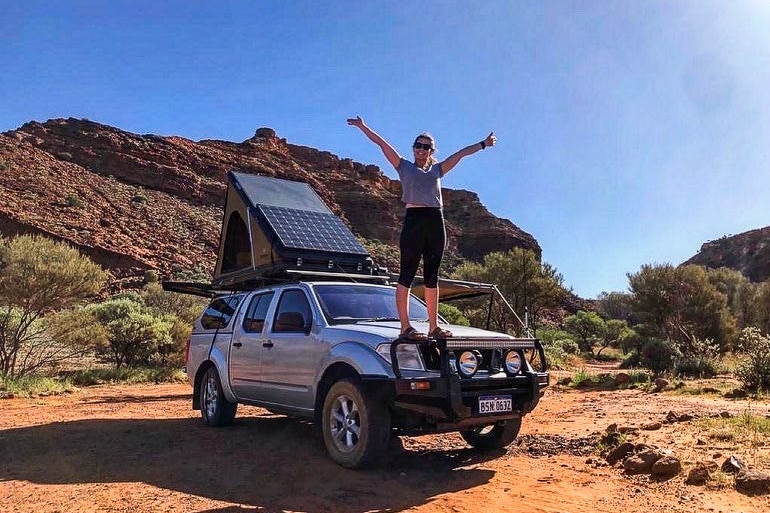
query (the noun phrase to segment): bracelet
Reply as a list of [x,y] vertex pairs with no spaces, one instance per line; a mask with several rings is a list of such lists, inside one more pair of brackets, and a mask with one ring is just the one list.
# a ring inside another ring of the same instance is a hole
[[480,142],[482,150],[484,150],[486,146],[485,140]]

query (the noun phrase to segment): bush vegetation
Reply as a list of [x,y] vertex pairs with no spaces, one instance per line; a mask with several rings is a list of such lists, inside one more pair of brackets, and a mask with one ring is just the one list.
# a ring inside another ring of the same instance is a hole
[[59,379],[76,386],[87,386],[105,384],[125,383],[129,384],[175,382],[185,382],[187,378],[183,371],[179,368],[169,367],[124,367],[118,368],[107,367],[103,368],[90,368],[60,373]]
[[758,329],[754,327],[748,327],[743,330],[740,337],[739,348],[739,353],[742,357],[735,371],[737,376],[742,382],[746,389],[757,391],[763,390],[770,391],[770,337],[762,335]]
[[[655,375],[710,377],[725,369],[724,358],[734,362],[735,374],[747,390],[770,391],[770,283],[752,284],[737,272],[722,269],[710,270],[696,266],[644,265],[638,273],[629,274],[629,292],[601,293],[594,311],[580,310],[559,320],[544,313],[555,311],[569,294],[558,271],[526,250],[516,249],[487,255],[482,263],[461,262],[453,274],[453,278],[497,284],[505,300],[519,313],[528,310],[531,334],[541,339],[551,367],[564,368],[576,364],[581,355],[598,359],[623,357],[622,367],[648,369]],[[96,300],[109,275],[68,245],[37,236],[22,236],[0,240],[0,374],[4,390],[55,386],[39,376],[54,375],[69,361],[91,355],[112,368],[68,373],[54,383],[62,388],[97,382],[170,379],[144,369],[172,369],[182,365],[183,352],[193,321],[205,304],[204,299],[162,291],[157,270],[145,273],[142,288]],[[440,305],[440,313],[453,324],[487,325],[488,299]],[[496,298],[490,319],[491,329],[526,336],[521,324],[502,301]],[[210,277],[202,271],[175,269],[175,280],[206,281]],[[576,373],[575,380],[593,381],[587,370]]]
[[52,376],[47,376],[27,375],[19,377],[13,377],[0,375],[0,398],[11,395],[21,397],[28,397],[40,395],[54,395],[74,391],[74,385],[69,379]]
[[[545,311],[558,308],[568,292],[563,285],[563,277],[552,265],[540,261],[533,251],[515,248],[507,252],[497,252],[486,255],[482,263],[466,262],[459,265],[451,275],[454,279],[496,284],[503,297],[520,316],[528,311],[529,325],[535,335],[542,328],[546,327],[544,316]],[[515,334],[523,332],[521,324],[502,301],[497,299],[494,303],[490,320],[490,328],[496,331]],[[474,326],[486,326],[488,301],[481,305],[477,303],[462,303],[464,314]]]
[[65,360],[81,356],[87,348],[81,343],[85,338],[70,337],[62,327],[68,325],[66,312],[98,293],[106,280],[106,275],[99,266],[70,246],[41,236],[24,235],[9,239],[0,239],[0,374],[9,377],[19,377]]
[[85,205],[83,201],[77,194],[71,193],[65,197],[65,203],[68,207],[81,208]]

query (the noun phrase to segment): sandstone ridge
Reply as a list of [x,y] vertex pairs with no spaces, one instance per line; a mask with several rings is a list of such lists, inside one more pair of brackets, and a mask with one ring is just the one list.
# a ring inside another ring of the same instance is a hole
[[739,271],[750,280],[754,282],[762,282],[770,279],[770,226],[738,234],[726,236],[704,243],[696,255],[687,260],[684,264],[695,264],[713,268],[726,267]]
[[[258,128],[254,136],[240,143],[217,140],[192,141],[178,136],[139,135],[84,119],[69,118],[27,123],[15,130],[0,133],[0,234],[40,233],[69,242],[121,278],[141,276],[146,270],[156,269],[165,277],[182,270],[209,273],[213,270],[219,239],[227,171],[235,169],[309,183],[336,214],[340,215],[369,246],[376,246],[375,259],[393,269],[397,267],[398,237],[403,208],[400,201],[400,184],[384,175],[377,166],[363,164],[316,149],[288,143],[269,128]],[[449,254],[478,261],[489,252],[520,247],[541,253],[537,240],[508,220],[493,216],[482,204],[477,194],[468,191],[444,189]]]

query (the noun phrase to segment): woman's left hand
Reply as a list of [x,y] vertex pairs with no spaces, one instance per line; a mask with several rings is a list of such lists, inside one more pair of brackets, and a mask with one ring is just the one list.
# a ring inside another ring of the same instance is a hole
[[496,143],[496,137],[493,132],[491,132],[484,141],[485,145],[485,147],[494,146]]

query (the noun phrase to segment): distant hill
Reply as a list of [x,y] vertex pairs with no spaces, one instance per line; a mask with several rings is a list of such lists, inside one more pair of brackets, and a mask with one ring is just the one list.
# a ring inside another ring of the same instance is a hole
[[722,237],[722,238],[704,243],[696,255],[684,262],[686,264],[696,264],[712,268],[725,267],[740,271],[750,280],[754,282],[762,282],[770,279],[770,226],[749,231],[740,234]]
[[[398,267],[398,236],[403,213],[399,182],[387,178],[376,165],[364,165],[320,150],[288,143],[269,128],[259,128],[254,137],[239,143],[215,140],[192,141],[178,136],[139,135],[87,120],[70,118],[27,123],[17,129],[0,134],[0,234],[41,233],[72,244],[113,273],[117,279],[134,279],[152,268],[167,276],[176,271],[213,272],[219,239],[227,171],[235,169],[309,183],[335,213],[341,216],[372,251],[376,261],[393,269]],[[492,215],[472,191],[444,189],[449,256],[480,260],[486,253],[520,247],[542,254],[536,239],[509,221]]]

